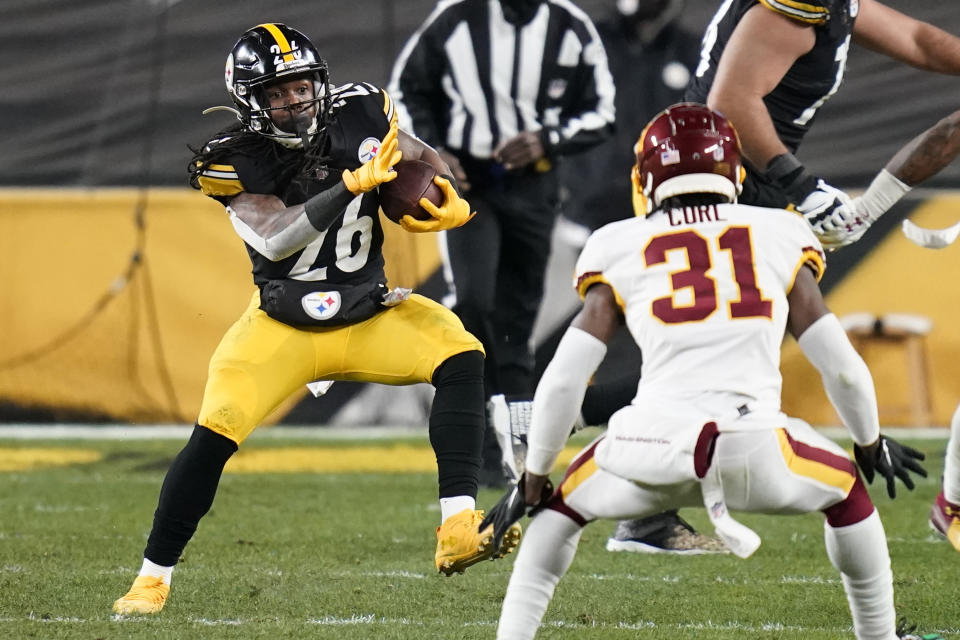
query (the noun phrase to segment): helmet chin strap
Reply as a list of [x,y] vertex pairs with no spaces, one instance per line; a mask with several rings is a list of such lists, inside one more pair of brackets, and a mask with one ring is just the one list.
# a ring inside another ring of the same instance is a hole
[[279,128],[270,119],[270,125],[275,134],[272,138],[281,145],[293,149],[302,148],[309,144],[311,137],[317,133],[318,127],[317,116],[315,115],[308,118],[310,119],[293,117],[293,125],[296,131],[292,133]]

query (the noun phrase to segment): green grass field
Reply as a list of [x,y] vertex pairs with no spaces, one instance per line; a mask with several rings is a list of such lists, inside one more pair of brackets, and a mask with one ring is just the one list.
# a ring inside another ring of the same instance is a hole
[[[216,502],[178,565],[166,609],[155,617],[115,617],[110,603],[125,592],[138,568],[163,474],[183,441],[0,441],[0,461],[28,448],[56,447],[75,454],[77,461],[66,466],[0,471],[0,638],[178,638],[282,638],[469,639],[492,638],[514,556],[472,567],[465,574],[446,578],[435,574],[432,561],[439,513],[434,473],[281,473],[225,473]],[[730,556],[670,557],[607,553],[602,547],[614,523],[598,522],[587,529],[571,571],[559,586],[539,637],[557,639],[685,638],[814,640],[853,637],[842,587],[824,552],[820,515],[796,517],[738,516],[764,538],[760,550],[747,561]],[[927,511],[938,489],[945,440],[910,441],[927,454],[930,477],[892,502],[878,486],[870,488],[886,527],[894,570],[897,609],[928,631],[960,635],[960,556],[927,528]],[[317,442],[276,441],[253,437],[243,449],[318,446]],[[681,514],[701,529],[708,524],[703,512],[687,509]],[[375,443],[427,447],[426,435],[422,439]],[[499,492],[484,490],[480,506],[492,506]],[[356,444],[323,442],[326,447]]]

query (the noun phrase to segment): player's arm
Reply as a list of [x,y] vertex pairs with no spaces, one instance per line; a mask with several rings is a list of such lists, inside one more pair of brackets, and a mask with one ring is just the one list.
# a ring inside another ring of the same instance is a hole
[[451,31],[464,25],[464,18],[460,16],[461,7],[438,5],[405,43],[393,66],[388,89],[396,104],[401,127],[438,150],[446,141],[446,132],[443,127],[445,112],[449,103],[449,97],[444,93],[442,77],[449,69],[449,62],[444,46],[451,36]]
[[782,80],[796,60],[813,49],[817,37],[812,24],[791,18],[759,3],[746,12],[735,28],[721,56],[713,85],[707,99],[708,105],[726,116],[737,128],[744,157],[753,169],[762,173],[782,190],[799,213],[803,215],[825,246],[832,249],[850,242],[847,217],[852,216],[852,203],[846,194],[809,173],[803,165],[780,140],[763,100]]
[[601,282],[591,286],[586,293],[583,307],[574,319],[561,340],[553,357],[540,379],[534,398],[528,441],[524,490],[527,504],[533,505],[539,502],[549,474],[566,442],[579,413],[588,382],[605,356],[607,344],[624,320],[612,288]]
[[743,155],[755,169],[762,171],[774,157],[789,151],[780,140],[763,100],[781,81],[796,60],[810,51],[815,43],[814,28],[757,4],[745,14],[734,30],[718,64],[715,78],[706,103],[732,121],[739,134]]
[[398,147],[398,127],[394,116],[377,154],[354,171],[342,171],[342,180],[302,203],[288,207],[276,195],[241,192],[231,198],[227,204],[227,210],[235,230],[245,242],[271,261],[284,259],[304,247],[329,228],[354,198],[396,177],[392,168],[402,157]]
[[873,50],[919,68],[943,73],[960,74],[960,38],[930,24],[913,18],[873,0],[860,0],[860,10],[854,25],[853,35],[855,42]]
[[884,169],[902,182],[912,187],[934,175],[955,160],[960,153],[960,109],[943,119],[913,139],[894,155]]
[[400,148],[405,159],[419,159],[432,165],[439,175],[443,176],[453,183],[459,193],[464,193],[469,190],[470,186],[465,172],[456,156],[445,150],[438,150],[414,136],[400,130]]
[[866,364],[854,348],[839,322],[826,306],[812,271],[806,267],[802,267],[788,296],[789,306],[788,327],[804,354],[820,373],[828,397],[854,440],[855,456],[868,482],[872,482],[876,473],[885,477],[889,497],[895,497],[895,479],[899,477],[906,487],[912,491],[914,484],[909,471],[926,478],[927,473],[918,463],[925,458],[923,454],[880,433],[875,390],[872,377]]
[[838,319],[827,308],[812,270],[804,266],[799,271],[788,297],[789,308],[788,329],[797,340],[802,351],[819,372],[828,397],[856,442],[861,445],[867,445],[876,441],[879,436],[878,413],[873,379],[867,366],[850,342]]
[[301,204],[287,207],[278,196],[242,192],[233,197],[226,206],[233,228],[244,241],[262,255],[272,261],[282,260],[304,247],[325,231],[342,212],[354,197],[343,183],[339,183]]
[[873,180],[863,195],[853,200],[854,210],[867,226],[874,222],[914,186],[933,176],[954,161],[960,153],[960,109],[914,138],[897,152]]
[[447,161],[442,157],[438,151],[418,138],[400,130],[398,139],[400,149],[405,160],[419,160],[427,163],[434,167],[438,174],[447,178],[456,186],[458,186],[456,180],[452,178],[453,174],[451,167]]
[[543,123],[543,128],[534,133],[524,132],[502,145],[495,151],[495,159],[514,168],[535,162],[541,157],[551,158],[582,152],[607,140],[614,133],[615,113],[615,86],[602,40],[593,23],[584,18],[578,28],[570,31],[580,33],[582,50],[579,60],[571,75],[558,116],[558,121],[554,124]]

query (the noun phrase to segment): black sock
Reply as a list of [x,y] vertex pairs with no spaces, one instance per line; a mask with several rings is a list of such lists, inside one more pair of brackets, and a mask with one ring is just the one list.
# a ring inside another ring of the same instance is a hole
[[151,532],[143,556],[160,566],[172,566],[177,563],[186,545],[196,530],[200,520],[209,510],[214,498],[222,471],[227,461],[239,447],[233,441],[197,424],[187,444],[176,457],[170,467],[163,482]]
[[437,368],[433,376],[432,382],[436,390],[429,420],[430,441],[437,458],[439,491],[440,498],[464,495],[476,498],[477,492],[485,416],[484,407],[483,355],[478,351],[469,351],[452,356]]

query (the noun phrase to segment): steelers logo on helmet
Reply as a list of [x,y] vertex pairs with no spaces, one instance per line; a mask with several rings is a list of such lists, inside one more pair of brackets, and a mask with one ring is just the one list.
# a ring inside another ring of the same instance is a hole
[[381,145],[381,141],[377,138],[373,137],[368,137],[360,143],[358,150],[358,159],[363,165],[374,157],[375,157]]
[[234,57],[232,51],[228,56],[226,61],[224,75],[225,82],[228,93],[232,95],[235,93],[234,84]]
[[739,142],[735,129],[725,117],[705,105],[694,103],[679,103],[667,108],[651,120],[645,128],[635,146],[636,162],[631,178],[634,186],[634,205],[636,215],[646,215],[657,209],[666,198],[687,194],[718,194],[729,202],[734,202],[741,191],[743,175]]

